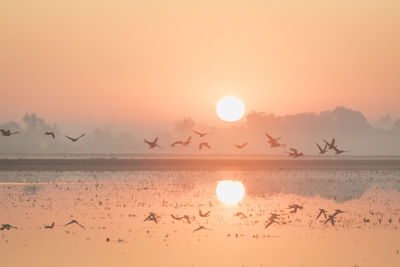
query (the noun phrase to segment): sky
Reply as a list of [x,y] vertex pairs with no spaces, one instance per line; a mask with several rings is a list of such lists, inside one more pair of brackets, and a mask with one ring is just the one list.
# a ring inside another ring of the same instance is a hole
[[21,0],[0,2],[0,89],[1,93],[0,122],[19,120],[26,112],[34,112],[48,121],[67,124],[140,123],[154,124],[175,121],[184,117],[190,117],[208,123],[219,123],[214,107],[223,96],[233,95],[242,99],[248,111],[268,112],[280,115],[331,110],[340,105],[361,111],[371,122],[388,113],[395,118],[400,118],[400,15],[400,0],[324,1],[234,1],[174,1],[73,0],[67,1]]

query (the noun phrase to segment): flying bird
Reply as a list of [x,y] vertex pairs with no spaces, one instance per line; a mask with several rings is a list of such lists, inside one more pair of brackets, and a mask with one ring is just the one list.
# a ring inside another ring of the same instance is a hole
[[9,137],[8,136],[14,135],[19,133],[18,131],[12,132],[8,129],[9,130],[0,129],[0,131],[1,135]]
[[290,147],[291,152],[285,152],[289,155],[288,156],[294,157],[292,158],[297,158],[305,155],[303,153],[299,153],[297,149],[291,148]]
[[156,137],[153,142],[147,141],[149,140],[144,139],[144,142],[149,145],[149,148],[152,149],[156,147],[163,148],[157,144],[158,138],[159,137]]
[[334,149],[336,147],[335,142],[335,138],[333,138],[331,142],[329,142],[325,140],[323,140],[328,147],[330,149]]
[[319,209],[319,213],[315,219],[318,219],[322,214],[326,220],[327,217],[326,212],[328,212],[324,209]]
[[55,139],[55,135],[54,132],[45,132],[44,135],[46,136],[50,136],[54,139]]
[[243,219],[248,217],[243,213],[241,212],[237,212],[237,213],[233,215],[241,218]]
[[64,135],[64,136],[70,140],[72,142],[76,142],[81,138],[85,136],[85,133],[83,133],[83,134],[76,138],[74,138]]
[[54,221],[51,225],[45,225],[44,228],[47,229],[52,229],[54,227],[55,223]]
[[321,155],[326,153],[328,150],[328,146],[326,143],[323,149],[322,148],[317,142],[316,144],[317,148],[318,146],[319,154],[321,154]]
[[267,228],[273,224],[273,223],[280,224],[277,220],[279,220],[280,215],[275,213],[271,213],[271,216],[269,218],[266,222],[265,228]]
[[245,147],[245,145],[246,147],[248,143],[246,142],[241,145],[235,144],[234,145],[237,149],[241,149]]
[[281,137],[275,138],[271,137],[266,131],[265,134],[268,139],[268,143],[269,143],[271,148],[280,147],[286,147],[286,144],[282,144],[279,142],[277,141],[281,139]]
[[211,210],[205,213],[201,213],[203,212],[199,209],[199,216],[202,217],[209,217]]
[[201,230],[212,230],[203,226],[199,226],[199,227],[192,231],[195,232]]
[[302,206],[295,204],[291,204],[293,205],[289,205],[288,208],[293,210],[289,213],[296,213],[298,209],[303,209],[303,206]]
[[208,133],[204,133],[194,130],[193,132],[197,134],[198,135],[200,136],[198,137],[203,137],[207,135],[211,135]]
[[0,228],[0,231],[14,229],[18,229],[18,227],[13,226],[9,224],[2,224]]
[[340,154],[348,152],[350,152],[350,150],[347,151],[341,150],[336,147],[335,147],[332,149],[336,152],[334,153],[338,155],[339,154]]
[[177,141],[171,144],[171,147],[175,147],[174,146],[179,144],[182,145],[186,146],[190,144],[191,142],[192,137],[190,135],[186,141]]
[[199,150],[200,150],[204,147],[208,147],[206,148],[211,149],[210,144],[209,146],[208,142],[203,142],[199,144]]
[[65,227],[72,224],[76,224],[80,226],[81,228],[85,229],[85,227],[79,223],[79,222],[74,219],[72,220],[68,223],[63,226]]
[[176,220],[180,220],[185,219],[189,224],[191,223],[190,219],[188,215],[185,215],[181,217],[176,216],[172,215],[171,216],[172,218]]
[[155,221],[153,222],[158,223],[157,219],[160,217],[155,214],[156,213],[150,212],[148,216],[143,220],[146,221]]

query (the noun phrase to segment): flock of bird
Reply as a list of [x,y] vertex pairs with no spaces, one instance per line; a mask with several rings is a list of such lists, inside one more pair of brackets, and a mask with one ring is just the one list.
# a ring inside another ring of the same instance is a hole
[[[323,215],[325,220],[324,219],[323,224],[330,222],[334,227],[335,221],[335,217],[339,214],[345,212],[339,209],[336,209],[335,212],[328,216],[326,209],[319,209],[319,212],[315,219],[317,220],[319,217]],[[281,214],[275,213],[270,213],[270,217],[265,221],[265,229],[269,227],[273,224],[280,224]],[[157,224],[162,217],[153,212],[149,212],[148,216],[143,220],[144,222],[148,221],[152,221]],[[189,224],[191,224],[193,218],[186,214],[182,216],[171,214],[171,218],[178,221],[185,220]],[[290,204],[287,209],[289,209],[291,214],[297,213],[299,209],[300,211],[304,207],[297,204]],[[19,229],[18,227],[7,224],[1,224],[0,231],[7,230],[15,229]],[[84,229],[86,228],[76,220],[72,218],[72,220],[63,226],[66,227],[70,225],[75,224],[79,226]],[[210,217],[211,210],[203,213],[201,209],[199,209],[198,213],[200,217]],[[213,230],[202,225],[201,224],[191,232],[196,232],[202,230]],[[242,212],[238,212],[233,215],[239,217],[243,219],[249,218]],[[44,225],[44,229],[53,229],[55,225],[55,221],[50,225]],[[365,217],[364,220],[365,223]]]
[[[325,145],[323,149],[317,142],[316,144],[320,155],[324,154],[331,150],[335,151],[335,154],[340,154],[345,153],[351,151],[347,151],[339,149],[336,144],[335,137],[330,142],[323,140]],[[265,131],[265,135],[271,148],[277,148],[282,147],[283,149],[287,145],[280,143],[281,137],[275,138],[270,135]],[[179,140],[174,142],[169,146],[174,147],[178,145],[187,146],[192,142],[192,137],[190,136],[185,140]],[[286,152],[290,157],[295,158],[301,157],[305,155],[293,147],[289,147],[290,152]],[[151,141],[144,139],[144,141],[149,147],[151,149],[158,147],[159,148],[164,148],[158,144],[158,137]],[[197,149],[201,150],[204,148],[213,149],[208,142],[200,142]],[[211,134],[209,133],[205,133],[194,130],[193,132],[201,138]],[[238,149],[242,149],[248,145],[248,142],[241,144],[234,144],[232,145]]]
[[[335,137],[329,142],[323,139],[324,145],[323,149],[317,142],[316,145],[320,155],[324,154],[328,152],[328,150],[333,150],[336,154],[340,154],[345,153],[350,151],[341,150],[337,146],[335,142]],[[265,132],[265,135],[271,148],[277,148],[282,147],[283,149],[287,145],[280,143],[281,137],[275,138]],[[169,147],[174,147],[178,145],[187,146],[192,143],[192,137],[190,136],[185,140],[178,140],[172,143]],[[298,158],[305,155],[303,153],[292,147],[289,147],[290,152],[286,152],[290,157],[294,158]],[[150,149],[156,148],[164,148],[158,144],[158,136],[153,141],[150,141],[144,138],[144,143],[146,143]],[[12,132],[8,129],[9,130],[0,129],[0,134],[7,137],[20,133],[18,131]],[[200,150],[204,149],[202,148],[212,149],[211,145],[206,141],[199,143],[198,148]],[[64,136],[72,142],[76,142],[86,135],[84,133],[79,136],[75,138],[65,135]],[[194,130],[193,132],[202,138],[211,134]],[[232,145],[238,149],[242,149],[248,145],[248,142],[241,144],[234,144]],[[49,136],[55,139],[56,137],[55,133],[51,131],[46,131],[43,136]]]

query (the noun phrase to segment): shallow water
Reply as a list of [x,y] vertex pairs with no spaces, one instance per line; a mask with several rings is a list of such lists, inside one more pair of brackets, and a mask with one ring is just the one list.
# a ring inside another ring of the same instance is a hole
[[[0,223],[8,223],[20,228],[0,231],[0,260],[6,266],[233,266],[397,266],[400,261],[399,249],[400,205],[400,171],[395,168],[376,167],[370,168],[353,167],[320,169],[309,166],[302,168],[288,166],[284,168],[240,169],[222,168],[183,170],[149,170],[95,171],[9,170],[0,172]],[[236,205],[226,205],[217,198],[215,191],[218,181],[233,180],[239,181],[245,186],[245,197]],[[345,212],[336,216],[334,226],[322,217],[315,219],[321,207],[326,209],[329,216],[338,208]],[[277,213],[281,215],[277,223],[265,228],[270,213]],[[143,221],[151,211],[159,215],[158,222]],[[86,229],[75,225],[63,226],[72,219],[78,220]],[[178,216],[189,215],[190,223],[184,220],[174,220],[171,215]],[[291,204],[298,204],[303,207],[294,213],[287,207]],[[198,209],[211,212],[209,217],[199,217]],[[49,225],[54,221],[56,226],[52,229],[44,229],[43,225]],[[201,225],[208,229],[192,232]],[[234,216],[240,211],[248,217]]]

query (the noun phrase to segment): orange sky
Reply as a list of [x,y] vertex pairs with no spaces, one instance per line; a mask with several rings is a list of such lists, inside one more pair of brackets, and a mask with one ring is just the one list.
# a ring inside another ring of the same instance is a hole
[[281,114],[311,111],[317,112],[342,105],[361,111],[370,119],[375,119],[387,113],[400,118],[400,2],[396,0],[360,1],[215,1],[106,1],[102,0],[36,1],[1,1],[0,6],[0,85],[1,95],[0,120],[20,119],[25,112],[34,112],[51,121],[109,122],[152,121],[174,121],[188,115],[199,121],[216,122],[215,106],[220,97],[233,94],[243,99],[248,110],[266,111]]

